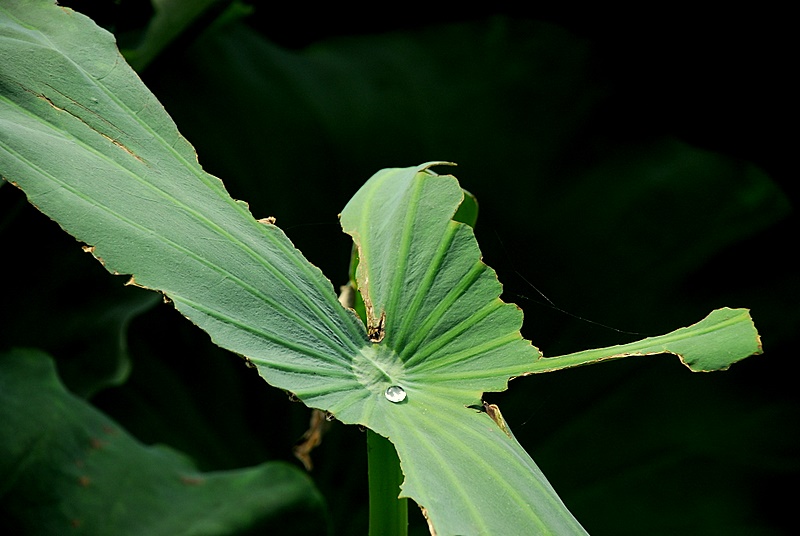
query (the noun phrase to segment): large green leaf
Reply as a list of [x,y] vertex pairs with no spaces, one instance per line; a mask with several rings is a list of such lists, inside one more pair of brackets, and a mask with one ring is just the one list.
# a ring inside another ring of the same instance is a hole
[[[737,401],[757,409],[754,393],[782,399],[781,372],[794,361],[781,349],[780,332],[794,334],[792,291],[798,279],[784,255],[793,235],[791,226],[764,228],[786,216],[788,205],[766,175],[736,157],[746,145],[726,146],[717,134],[727,130],[704,120],[700,136],[687,125],[700,116],[683,115],[663,124],[664,85],[642,87],[596,66],[598,61],[620,59],[581,30],[576,37],[553,25],[518,17],[490,17],[457,24],[402,24],[401,31],[386,32],[379,26],[327,25],[325,29],[347,37],[322,40],[312,27],[289,29],[265,15],[258,35],[258,16],[238,24],[218,26],[182,47],[148,73],[147,82],[201,154],[205,166],[225,178],[225,185],[263,212],[275,215],[304,254],[336,281],[344,278],[346,246],[330,222],[365,178],[388,163],[413,163],[444,158],[460,163],[459,181],[480,195],[483,221],[476,231],[484,256],[504,283],[504,296],[525,308],[523,334],[550,356],[629,341],[627,336],[536,305],[544,301],[519,274],[537,286],[563,310],[645,336],[669,332],[724,304],[749,306],[767,340],[768,356],[721,375],[687,375],[676,359],[642,359],[517,380],[510,391],[488,398],[499,403],[517,435],[581,522],[592,532],[637,531],[619,511],[653,512],[639,506],[649,501],[659,513],[648,517],[664,533],[703,532],[686,512],[686,499],[699,511],[706,509],[702,498],[724,502],[744,520],[747,511],[720,497],[736,489],[724,483],[686,495],[686,475],[696,476],[725,461],[685,463],[665,480],[650,480],[637,470],[652,460],[644,442],[672,451],[664,442],[688,434],[680,428],[652,426],[650,436],[627,437],[629,450],[596,447],[604,436],[621,443],[612,422],[646,427],[648,406],[625,386],[647,370],[675,369],[675,375],[649,376],[663,385],[673,381],[704,385],[690,395],[680,390],[693,409],[726,383],[741,381],[740,391],[731,390],[727,411],[735,421]],[[584,419],[578,443],[552,447],[557,430],[571,427],[582,411],[593,411],[604,398],[628,396],[645,422],[631,423],[630,409]],[[784,522],[769,512],[763,489],[753,485],[738,471],[739,493],[750,496],[751,518],[772,526]],[[640,63],[646,71],[670,71],[672,80],[691,88],[685,62],[672,56]],[[604,489],[620,466],[639,476],[638,492]],[[297,49],[276,44],[278,27],[313,45]],[[360,472],[359,456],[333,461],[339,471]],[[296,182],[272,179],[291,175],[302,168],[304,189],[315,194],[298,196]],[[722,154],[663,137],[665,130]],[[756,464],[766,453],[740,445]],[[332,497],[343,500],[339,479],[331,480]],[[364,437],[346,429],[341,431],[360,447]],[[702,518],[707,527],[723,516],[717,511]],[[580,492],[588,487],[600,490],[590,501]],[[356,517],[351,509],[338,508],[348,523]],[[719,436],[717,450],[731,449],[731,442]],[[669,398],[652,399],[677,412]],[[596,524],[592,512],[599,512],[608,525]],[[757,251],[761,262],[745,263]],[[277,158],[264,158],[264,146]],[[584,478],[587,466],[597,471]],[[579,472],[573,464],[587,461]]]
[[[279,227],[254,220],[244,203],[231,200],[220,181],[202,170],[190,145],[180,134],[162,107],[118,54],[112,36],[81,15],[45,2],[10,2],[0,9],[0,174],[23,189],[31,202],[74,236],[88,244],[88,249],[113,273],[132,274],[131,283],[163,291],[189,319],[211,333],[216,343],[266,366],[259,369],[270,383],[291,390],[328,390],[334,383],[357,384],[350,367],[350,357],[367,343],[363,327],[354,314],[340,307],[330,282],[297,251]],[[334,394],[324,400],[307,399],[308,404],[326,407],[342,397]]]
[[[529,533],[577,533],[582,532],[526,452],[519,446],[496,408],[479,411],[482,392],[504,390],[510,377],[590,363],[623,356],[671,352],[679,355],[694,370],[718,370],[761,350],[757,334],[746,310],[721,309],[694,326],[629,345],[546,359],[519,334],[522,311],[498,299],[502,289],[493,271],[483,263],[471,227],[451,220],[462,200],[462,191],[454,177],[435,175],[428,164],[413,168],[382,170],[370,179],[342,212],[342,225],[358,246],[357,280],[365,302],[368,330],[375,343],[374,367],[382,372],[368,377],[375,401],[359,419],[394,442],[406,478],[402,493],[424,506],[435,529],[446,534],[512,533],[526,526]],[[380,398],[399,386],[406,395],[400,403],[388,404]],[[485,501],[476,500],[472,490],[479,490]],[[442,488],[458,491],[444,496]]]
[[[526,373],[539,353],[518,334],[523,320],[521,310],[498,299],[501,289],[494,272],[482,262],[471,227],[451,220],[464,196],[454,176],[440,177],[428,171],[429,163],[418,167],[380,171],[363,186],[342,212],[342,226],[354,239],[359,251],[358,282],[366,308],[368,330],[373,341],[374,354],[362,365],[364,385],[372,395],[366,400],[360,415],[345,413],[394,442],[406,478],[401,492],[423,506],[438,534],[514,533],[524,527],[532,533],[583,533],[528,454],[485,413],[467,407],[479,405],[482,392],[504,390],[509,377]],[[390,401],[392,390],[401,389],[401,402]]]
[[483,264],[470,227],[452,221],[463,194],[455,179],[430,173],[427,166],[383,171],[370,180],[342,213],[343,227],[353,236],[360,253],[359,284],[367,309],[368,329],[338,303],[330,283],[296,251],[284,234],[269,221],[257,222],[242,203],[231,200],[220,181],[202,171],[192,149],[152,95],[118,55],[110,36],[82,17],[44,2],[9,2],[0,13],[0,174],[26,191],[30,201],[85,243],[110,272],[133,274],[132,283],[164,292],[182,313],[211,334],[216,343],[250,359],[269,383],[294,392],[309,405],[330,411],[345,423],[360,423],[393,440],[406,478],[401,491],[424,507],[438,534],[584,532],[494,410],[479,411],[482,392],[506,389],[508,378],[534,372],[539,352],[520,336],[522,311],[499,300],[501,288],[492,270]]
[[168,535],[176,534],[211,535],[247,534],[271,531],[313,534],[324,532],[326,524],[321,498],[306,475],[295,468],[280,462],[268,462],[252,468],[210,473],[199,472],[192,462],[178,452],[162,446],[146,446],[138,442],[117,424],[84,401],[67,391],[58,379],[52,358],[37,350],[16,350],[0,354],[0,518],[5,529],[14,528],[14,533],[53,535],[67,534]]
[[[463,407],[478,400],[483,389],[504,389],[508,376],[525,372],[517,351],[535,358],[534,350],[518,334],[522,313],[498,300],[499,284],[485,266],[465,255],[469,273],[479,284],[475,303],[495,295],[477,320],[473,333],[498,332],[501,350],[488,348],[485,356],[496,361],[473,379],[476,363],[441,349],[447,338],[410,340],[411,363],[402,362],[389,345],[370,344],[356,316],[340,307],[329,282],[298,253],[275,225],[257,222],[242,204],[230,199],[219,180],[203,173],[189,144],[180,135],[165,112],[118,55],[110,36],[82,16],[43,3],[24,10],[18,2],[5,9],[1,48],[3,57],[0,141],[3,177],[24,189],[32,203],[88,245],[110,272],[132,274],[137,285],[162,290],[182,313],[211,334],[216,343],[248,357],[271,384],[293,391],[309,405],[330,411],[344,422],[365,424],[405,445],[421,438],[424,447],[415,451],[427,461],[438,457],[426,453],[452,451],[442,469],[456,490],[444,495],[425,462],[416,469],[413,460],[406,462],[406,492],[424,506],[442,534],[472,532],[481,526],[516,527],[532,524],[578,527],[524,451],[495,427],[488,416]],[[477,245],[465,226],[454,226],[453,240],[456,268],[436,280],[435,290],[457,297],[445,287],[461,278],[463,247],[477,256]],[[493,482],[503,492],[524,487],[510,513],[499,512],[495,501],[473,502],[466,490],[473,483],[488,491]],[[464,481],[481,458],[470,443],[488,432],[496,434],[493,471],[480,471],[480,480]],[[436,252],[424,252],[456,210],[427,212],[427,206],[413,212],[431,221],[429,240],[415,241],[421,266]],[[438,383],[418,392],[401,375],[415,362],[421,371],[442,366],[448,360],[454,363],[437,377]],[[387,366],[408,391],[414,403],[394,405],[385,398]],[[444,315],[447,322],[459,322],[461,313],[446,315],[449,302],[434,308],[417,300],[418,314]],[[454,179],[444,186],[449,202],[459,204],[462,194]],[[427,407],[450,424],[446,429],[428,425]],[[446,360],[431,360],[411,344],[438,351]],[[411,317],[397,336],[411,337]],[[409,307],[405,296],[396,298],[395,307]],[[389,278],[382,288],[389,289],[399,281]],[[46,65],[47,71],[29,68]]]

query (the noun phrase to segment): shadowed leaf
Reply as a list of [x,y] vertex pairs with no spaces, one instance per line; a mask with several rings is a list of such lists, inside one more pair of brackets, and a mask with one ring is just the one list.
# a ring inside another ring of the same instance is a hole
[[0,356],[0,511],[26,534],[74,534],[165,535],[174,534],[225,535],[274,530],[308,535],[324,533],[326,524],[321,498],[308,478],[294,467],[281,463],[267,463],[251,468],[221,472],[202,473],[183,455],[166,447],[141,445],[117,424],[88,404],[65,390],[58,380],[52,358],[37,350],[13,350]]

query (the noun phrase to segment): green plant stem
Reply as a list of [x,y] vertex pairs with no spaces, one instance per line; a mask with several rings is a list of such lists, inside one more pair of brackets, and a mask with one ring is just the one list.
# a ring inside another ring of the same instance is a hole
[[407,499],[398,499],[403,476],[396,451],[391,441],[367,429],[368,467],[369,497],[369,536],[406,536],[408,532],[408,510]]

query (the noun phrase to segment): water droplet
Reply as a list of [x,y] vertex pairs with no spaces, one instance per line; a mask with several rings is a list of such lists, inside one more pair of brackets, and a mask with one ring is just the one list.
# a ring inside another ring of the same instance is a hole
[[392,385],[387,388],[385,392],[385,397],[391,402],[395,403],[399,403],[405,400],[407,395],[404,389],[400,386]]

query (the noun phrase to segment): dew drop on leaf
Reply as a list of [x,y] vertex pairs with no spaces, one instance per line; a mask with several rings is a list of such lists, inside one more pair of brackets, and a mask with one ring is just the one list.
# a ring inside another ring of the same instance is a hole
[[407,395],[404,389],[400,386],[392,385],[387,388],[385,392],[385,397],[391,402],[395,403],[399,403],[405,400]]

